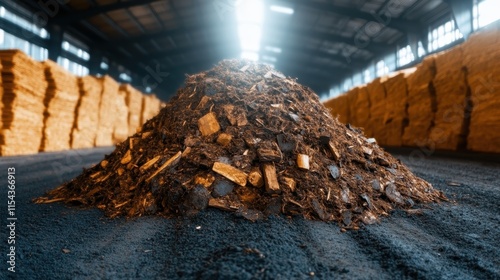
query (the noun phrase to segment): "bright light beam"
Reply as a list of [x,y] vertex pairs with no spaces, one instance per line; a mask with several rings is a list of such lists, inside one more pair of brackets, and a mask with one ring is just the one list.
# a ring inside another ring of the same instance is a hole
[[242,58],[248,59],[256,61],[260,58],[258,53],[260,49],[264,16],[264,6],[262,0],[240,0],[236,7],[236,11],[238,26],[238,33],[240,41],[241,55]]

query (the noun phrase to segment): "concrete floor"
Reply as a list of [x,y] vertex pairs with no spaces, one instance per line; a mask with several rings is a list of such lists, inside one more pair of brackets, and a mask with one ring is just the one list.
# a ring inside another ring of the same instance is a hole
[[[254,223],[217,210],[208,210],[194,217],[169,220],[159,217],[124,218],[108,219],[99,210],[70,207],[62,204],[35,205],[30,200],[79,174],[83,167],[96,163],[113,148],[94,149],[42,154],[32,156],[0,158],[0,181],[7,182],[7,167],[16,167],[16,275],[18,279],[263,279],[307,279],[315,277],[326,279],[391,279],[410,278],[433,279],[500,279],[500,165],[479,160],[470,161],[443,157],[420,159],[401,154],[397,156],[416,173],[444,192],[454,202],[423,206],[422,215],[409,215],[403,211],[396,211],[379,223],[354,231],[342,233],[337,225],[294,218],[273,217]],[[2,226],[1,264],[0,279],[12,273],[7,271],[8,231]],[[6,197],[0,198],[2,218],[6,224],[7,211]]]

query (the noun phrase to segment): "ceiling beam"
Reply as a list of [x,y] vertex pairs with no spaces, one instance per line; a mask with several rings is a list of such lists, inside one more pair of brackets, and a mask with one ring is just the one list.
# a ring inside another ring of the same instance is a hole
[[[382,43],[372,42],[357,42],[354,38],[346,37],[326,32],[293,28],[295,29],[285,26],[270,26],[266,29],[265,36],[273,38],[283,35],[287,35],[287,40],[280,40],[283,41],[291,41],[302,42],[304,37],[334,43],[340,43],[368,51],[374,53],[378,53],[386,51],[390,45]],[[204,25],[197,25],[186,28],[180,28],[136,36],[120,40],[115,41],[114,44],[106,44],[102,45],[102,48],[112,49],[118,46],[126,47],[134,44],[151,40],[160,40],[172,37],[180,36],[201,30],[207,33],[226,34],[235,33],[236,31],[235,27],[225,24],[219,24],[210,26]]]
[[[366,64],[366,61],[358,59],[352,58],[351,57],[349,62],[346,57],[338,54],[334,54],[321,50],[316,50],[293,45],[289,43],[288,44],[279,46],[282,48],[282,53],[275,53],[263,50],[262,49],[261,54],[265,55],[278,57],[289,56],[294,56],[303,54],[317,57],[326,58],[343,64],[343,68],[351,68],[360,67]],[[155,52],[135,57],[140,61],[148,61],[161,59],[167,57],[171,57],[179,55],[187,55],[190,53],[199,53],[202,49],[203,51],[210,50],[216,51],[218,50],[223,51],[229,47],[231,49],[237,48],[233,41],[219,41],[215,40],[194,45],[187,47],[178,48]]]
[[120,1],[115,3],[109,4],[93,7],[89,9],[67,13],[62,14],[57,16],[53,18],[53,22],[59,24],[71,24],[77,22],[102,14],[108,13],[117,10],[129,8],[137,6],[141,6],[156,2],[162,1],[164,0],[132,0],[130,1]]
[[[287,6],[294,5],[296,10],[297,8],[304,9],[313,9],[318,11],[332,13],[343,16],[361,19],[368,21],[376,22],[382,25],[399,31],[403,33],[413,32],[417,32],[422,29],[419,22],[400,18],[392,17],[383,13],[371,12],[365,12],[355,8],[350,8],[334,4],[332,1],[322,2],[318,2],[298,0],[289,0],[285,1],[281,0],[272,0],[268,2],[274,4]],[[380,12],[391,12],[384,9]]]

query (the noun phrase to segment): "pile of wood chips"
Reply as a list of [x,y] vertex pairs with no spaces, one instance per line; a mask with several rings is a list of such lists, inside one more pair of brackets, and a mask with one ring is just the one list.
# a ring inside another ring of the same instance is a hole
[[115,150],[98,164],[86,170],[76,178],[49,192],[46,197],[35,199],[37,203],[64,202],[100,208],[111,217],[122,215],[129,217],[156,214],[169,217],[194,214],[208,207],[231,211],[250,220],[256,220],[271,214],[298,215],[311,219],[337,222],[344,228],[357,229],[360,223],[372,224],[395,208],[411,208],[417,203],[439,202],[446,197],[425,181],[415,176],[399,161],[381,149],[373,139],[367,139],[354,127],[344,125],[332,117],[313,91],[267,66],[239,60],[225,60],[212,69],[186,78],[186,84],[158,115],[145,123],[141,130],[117,146]]
[[19,50],[0,51],[0,62],[2,66],[2,86],[1,99],[2,107],[1,113],[0,154],[2,156],[29,154],[37,153],[40,149],[44,123],[44,113],[45,109],[44,102],[45,92],[47,88],[47,83],[45,79],[44,65],[34,60]]

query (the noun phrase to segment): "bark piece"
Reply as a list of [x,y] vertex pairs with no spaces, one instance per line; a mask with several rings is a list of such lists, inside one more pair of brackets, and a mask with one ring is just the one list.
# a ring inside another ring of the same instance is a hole
[[248,124],[248,119],[247,121],[246,115],[244,111],[239,109],[232,105],[224,105],[223,108],[226,114],[226,116],[230,123],[234,126],[244,126]]
[[281,160],[281,154],[279,151],[277,146],[272,144],[270,144],[265,146],[257,148],[257,153],[260,161],[263,162],[280,162]]
[[244,172],[230,165],[223,163],[219,162],[215,162],[212,168],[213,171],[225,177],[231,181],[241,186],[245,186],[247,182],[247,179],[248,175]]
[[296,181],[292,178],[287,177],[283,177],[282,179],[284,183],[284,185],[288,188],[293,192],[296,190]]

